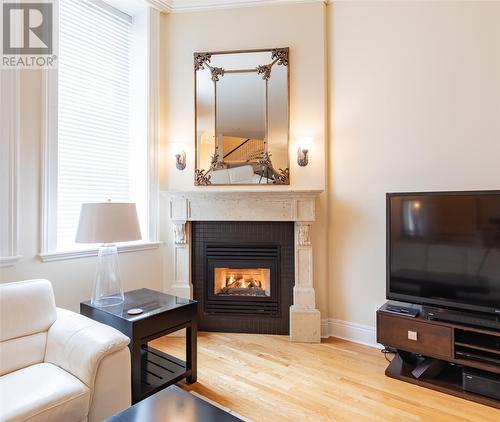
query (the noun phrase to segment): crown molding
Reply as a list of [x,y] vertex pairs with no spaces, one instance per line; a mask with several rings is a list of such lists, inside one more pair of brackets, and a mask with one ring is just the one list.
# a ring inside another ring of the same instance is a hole
[[147,4],[161,12],[172,12],[171,0],[145,0]]
[[284,5],[307,3],[323,3],[327,4],[330,0],[147,0],[150,5],[162,11],[171,13],[188,12],[194,12],[225,9],[263,6]]

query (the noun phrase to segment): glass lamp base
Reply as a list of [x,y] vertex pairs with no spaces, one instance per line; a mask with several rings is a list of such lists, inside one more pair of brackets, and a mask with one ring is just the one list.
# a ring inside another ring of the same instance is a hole
[[99,249],[97,266],[93,292],[91,302],[93,306],[100,307],[115,306],[124,302],[124,296],[121,282],[118,259],[118,254],[116,245],[104,244]]

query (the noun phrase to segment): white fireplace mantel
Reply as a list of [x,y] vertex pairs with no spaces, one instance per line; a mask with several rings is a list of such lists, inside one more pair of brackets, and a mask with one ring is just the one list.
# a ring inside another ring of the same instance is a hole
[[315,199],[323,191],[261,190],[213,190],[209,187],[202,190],[179,192],[170,191],[162,193],[167,198],[169,218],[173,232],[173,251],[174,279],[169,282],[168,291],[183,297],[192,297],[191,271],[191,244],[190,221],[289,221],[295,223],[295,279],[293,291],[293,304],[290,309],[290,337],[292,341],[303,342],[320,342],[320,314],[315,305],[315,293],[313,285],[313,249],[311,241],[311,226],[315,220]]

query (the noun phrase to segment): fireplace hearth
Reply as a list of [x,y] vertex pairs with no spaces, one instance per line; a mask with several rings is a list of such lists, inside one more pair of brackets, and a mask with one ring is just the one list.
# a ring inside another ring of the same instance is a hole
[[192,244],[193,296],[199,303],[200,320],[199,325],[200,330],[210,331],[289,334],[289,308],[292,303],[292,291],[294,279],[294,230],[293,223],[281,222],[192,222]]

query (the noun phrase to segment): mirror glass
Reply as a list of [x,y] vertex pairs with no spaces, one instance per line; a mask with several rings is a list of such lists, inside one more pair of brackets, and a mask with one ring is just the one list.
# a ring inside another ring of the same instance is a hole
[[289,95],[288,48],[244,52],[194,53],[196,99],[196,185],[242,184],[289,184],[288,144],[289,132]]

